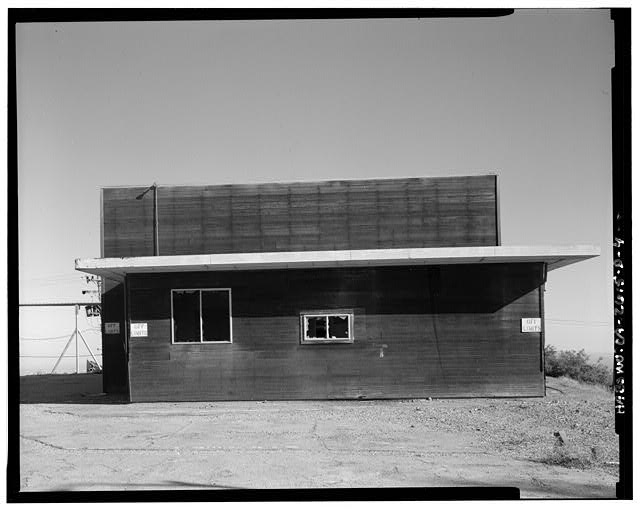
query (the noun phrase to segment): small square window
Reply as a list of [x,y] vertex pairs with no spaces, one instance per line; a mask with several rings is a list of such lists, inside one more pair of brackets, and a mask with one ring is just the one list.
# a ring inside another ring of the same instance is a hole
[[301,314],[301,343],[305,344],[320,343],[353,343],[353,313],[341,311],[330,311],[328,312],[310,312]]

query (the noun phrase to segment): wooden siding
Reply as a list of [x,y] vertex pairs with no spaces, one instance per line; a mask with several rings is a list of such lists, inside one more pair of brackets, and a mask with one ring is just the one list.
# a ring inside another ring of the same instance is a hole
[[[103,390],[107,393],[124,393],[128,392],[127,381],[127,366],[126,355],[124,285],[103,278],[103,288],[101,318],[102,326],[103,383]],[[105,334],[105,326],[106,322],[118,322],[120,326],[120,334]]]
[[[277,251],[292,251],[457,246],[490,246],[498,243],[496,188],[496,175],[466,177],[422,178],[275,184],[164,187],[158,187],[159,245],[161,255]],[[104,188],[103,193],[103,257],[153,255],[153,195],[151,191],[141,200],[134,199],[145,188]]]
[[[539,316],[543,276],[541,264],[492,264],[482,265],[405,268],[374,268],[192,273],[153,275],[135,275],[130,278],[130,321],[148,323],[148,338],[130,338],[130,384],[132,401],[372,398],[410,398],[480,396],[543,396],[545,379],[541,370],[541,334],[520,333],[520,318]],[[171,344],[170,288],[231,287],[233,303],[233,344]],[[325,310],[334,308],[354,310],[354,344],[300,345],[300,311]]]

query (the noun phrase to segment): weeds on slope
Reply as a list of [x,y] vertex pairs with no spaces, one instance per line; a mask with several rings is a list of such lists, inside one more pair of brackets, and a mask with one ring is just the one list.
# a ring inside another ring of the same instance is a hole
[[604,386],[612,390],[613,383],[613,368],[604,364],[601,357],[596,363],[591,363],[587,354],[583,349],[579,351],[571,350],[558,350],[552,345],[545,346],[545,375],[552,377],[567,377],[582,382]]

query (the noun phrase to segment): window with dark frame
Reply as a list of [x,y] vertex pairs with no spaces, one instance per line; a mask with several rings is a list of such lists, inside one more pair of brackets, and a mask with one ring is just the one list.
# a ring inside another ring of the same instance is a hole
[[232,343],[231,316],[231,289],[173,289],[171,293],[172,305],[172,343]]
[[324,343],[353,343],[353,312],[313,312],[301,313],[301,343],[305,344]]

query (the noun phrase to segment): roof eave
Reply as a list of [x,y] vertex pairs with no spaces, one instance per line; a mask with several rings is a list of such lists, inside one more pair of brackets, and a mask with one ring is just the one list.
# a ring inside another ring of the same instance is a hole
[[209,254],[80,259],[76,259],[76,270],[123,282],[125,274],[142,273],[255,270],[262,269],[284,269],[381,266],[403,266],[469,264],[546,262],[549,271],[598,256],[600,252],[599,247],[590,245],[569,246],[498,246],[476,247],[425,248],[281,252]]

